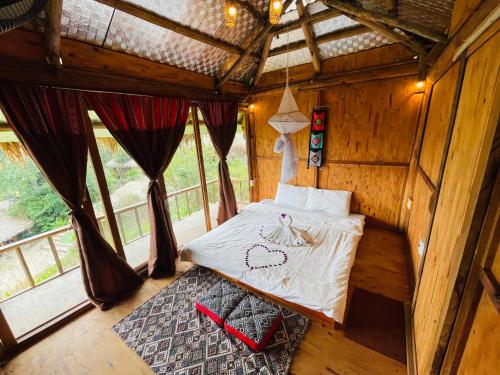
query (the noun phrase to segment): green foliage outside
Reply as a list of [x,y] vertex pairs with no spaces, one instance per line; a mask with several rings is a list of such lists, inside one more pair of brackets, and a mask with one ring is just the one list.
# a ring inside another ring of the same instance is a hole
[[[13,203],[8,212],[12,216],[30,219],[33,223],[32,229],[23,236],[28,237],[39,233],[58,228],[69,223],[69,210],[62,200],[47,182],[45,178],[30,158],[26,158],[25,164],[17,164],[7,159],[0,149],[0,201],[10,199]],[[185,138],[173,158],[165,174],[165,181],[169,193],[200,184],[196,149],[191,127],[187,127]],[[117,189],[130,182],[144,179],[144,175],[139,167],[116,167],[129,164],[131,159],[121,147],[117,147],[113,150],[99,144],[99,151],[105,170],[108,187],[111,194]],[[240,131],[228,157],[228,161],[231,177],[246,179],[248,175],[245,144]],[[216,180],[218,175],[218,158],[204,127],[202,127],[202,142],[204,162],[207,181]],[[87,184],[95,209],[98,214],[102,212],[100,197],[94,173],[89,161],[87,175]],[[187,214],[187,203],[185,199],[179,199],[179,208],[184,218]],[[216,187],[212,185],[209,189],[211,202],[216,201],[218,196]],[[190,202],[197,202],[196,193],[192,191],[189,196]],[[122,206],[138,203],[146,200],[146,195],[139,201],[126,202]],[[239,196],[239,186],[235,185],[235,193]],[[192,203],[191,212],[196,207]],[[109,167],[110,162],[115,167]]]
[[[8,159],[0,148],[0,201],[10,200],[11,204],[7,212],[11,216],[29,219],[32,223],[31,228],[22,235],[25,238],[69,224],[69,210],[62,200],[47,182],[45,178],[30,158],[26,157],[24,163],[20,164]],[[127,153],[111,138],[98,138],[98,146],[106,177],[108,188],[112,197],[114,210],[146,201],[147,180],[139,167],[133,163]],[[164,175],[168,194],[200,184],[197,156],[192,127],[188,126],[183,140]],[[227,160],[232,178],[248,179],[247,157],[245,140],[240,126],[230,153]],[[188,216],[192,213],[202,209],[201,188],[198,192],[192,190],[185,195],[179,195],[176,203],[174,198],[168,199],[172,220],[176,221]],[[219,161],[205,127],[201,126],[203,156],[207,182],[217,179]],[[66,269],[78,264],[79,260],[74,234],[71,230],[60,237],[61,243],[68,245],[68,249],[61,258],[62,266]],[[129,242],[141,235],[134,214],[130,211],[122,214],[122,242]],[[87,185],[97,216],[102,214],[102,204],[93,169],[89,159],[87,174]],[[34,275],[36,285],[58,274],[57,266],[53,264]],[[140,206],[139,212],[142,234],[149,233],[149,223],[146,206]],[[239,184],[235,182],[234,186],[237,199],[248,200],[248,184],[243,182],[241,190]],[[210,202],[216,202],[218,198],[218,183],[209,183],[208,188]],[[17,285],[15,290],[4,292],[0,299],[6,298],[10,295],[30,285]],[[108,224],[103,220],[102,227],[106,239],[111,242]],[[136,183],[142,187],[138,195],[133,184],[129,190],[126,185]],[[115,197],[123,189],[120,199]]]

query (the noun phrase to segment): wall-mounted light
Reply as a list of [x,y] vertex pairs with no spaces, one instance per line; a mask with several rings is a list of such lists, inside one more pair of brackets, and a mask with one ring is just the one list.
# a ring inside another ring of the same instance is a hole
[[425,85],[425,81],[421,80],[417,82],[416,87],[420,89],[422,89]]
[[270,4],[269,15],[269,20],[271,24],[278,24],[280,19],[283,4],[282,0],[271,0]]
[[229,0],[226,0],[225,3],[224,13],[226,26],[231,27],[235,26],[236,25],[237,15],[237,9],[236,5],[233,1]]
[[254,105],[253,103],[249,105],[248,108],[252,113],[255,109],[255,103]]

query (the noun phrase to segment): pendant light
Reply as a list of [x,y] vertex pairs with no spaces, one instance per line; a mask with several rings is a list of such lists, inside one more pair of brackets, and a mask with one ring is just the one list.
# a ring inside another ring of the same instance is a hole
[[226,26],[230,27],[234,27],[236,25],[237,15],[237,9],[236,5],[233,1],[229,0],[225,0],[224,14],[225,18],[225,22]]
[[289,66],[288,57],[289,33],[287,36],[286,78],[286,84],[282,99],[277,113],[268,120],[269,124],[278,131],[281,135],[276,141],[274,148],[274,152],[283,152],[281,175],[280,183],[285,183],[296,175],[296,170],[297,158],[293,141],[290,136],[290,134],[297,132],[305,127],[310,123],[307,117],[300,111],[289,87]]
[[282,0],[271,0],[270,4],[269,13],[269,22],[274,25],[278,24],[280,19],[283,4]]

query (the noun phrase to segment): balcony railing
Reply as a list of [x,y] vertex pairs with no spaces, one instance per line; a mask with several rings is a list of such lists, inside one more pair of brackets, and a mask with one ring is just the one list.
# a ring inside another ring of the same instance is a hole
[[[64,268],[59,255],[55,239],[56,236],[60,236],[72,230],[72,225],[68,225],[49,231],[0,247],[0,255],[9,252],[16,252],[17,257],[29,287],[22,290],[4,300],[12,298],[28,289],[33,288],[56,278],[74,269],[79,267],[79,264]],[[125,245],[137,240],[149,234],[149,229],[147,223],[141,221],[140,209],[147,210],[147,201],[129,206],[114,211],[123,245]],[[45,279],[38,284],[23,253],[23,248],[40,241],[47,241],[58,272],[53,276]],[[185,218],[202,209],[202,197],[201,184],[167,194],[167,199],[171,212],[175,213],[172,218],[174,222]],[[249,202],[249,180],[232,178],[233,185],[237,196],[238,203],[245,203]],[[218,180],[207,181],[208,198],[210,203],[218,201]],[[129,215],[133,214],[135,228],[138,235],[130,237],[130,228],[124,225],[124,215]],[[102,215],[97,217],[97,219],[101,233],[106,234],[105,226],[106,224],[106,217]],[[196,196],[194,204],[189,198]],[[186,206],[183,206],[181,200],[184,197]]]

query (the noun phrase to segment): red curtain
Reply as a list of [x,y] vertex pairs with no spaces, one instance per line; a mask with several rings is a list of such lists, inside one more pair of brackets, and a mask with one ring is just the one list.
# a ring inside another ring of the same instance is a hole
[[183,137],[190,105],[190,101],[185,99],[140,96],[104,93],[86,93],[85,97],[107,128],[128,153],[138,164],[151,180],[147,195],[151,231],[150,244],[150,255],[148,265],[148,275],[154,277],[169,276],[175,274],[175,259],[177,255],[177,245],[169,213],[168,205],[162,196],[158,182],[158,178],[163,175]]
[[77,234],[81,261],[81,269],[85,288],[90,300],[101,309],[106,309],[123,295],[141,284],[142,280],[135,272],[111,247],[100,234],[91,210],[91,206],[86,187],[86,172],[88,148],[85,115],[81,101],[81,94],[76,91],[47,88],[4,85],[0,88],[0,103],[10,125],[27,151],[51,184],[71,210],[72,225]]
[[218,176],[219,180],[219,205],[217,219],[219,225],[226,221],[237,214],[237,204],[226,159],[234,139],[237,128],[238,103],[230,101],[201,101],[199,105],[205,121],[211,139],[219,158]]

